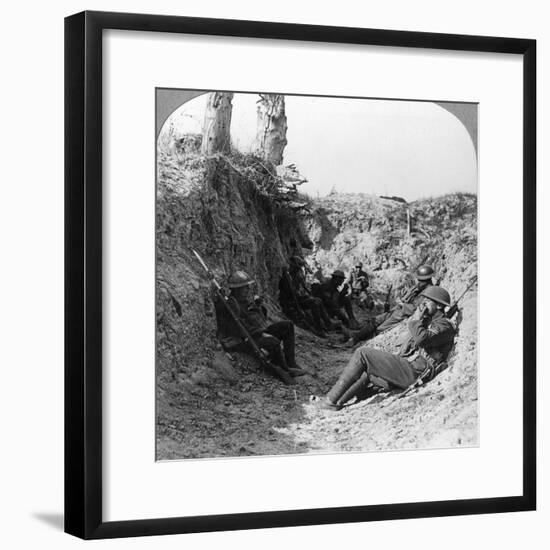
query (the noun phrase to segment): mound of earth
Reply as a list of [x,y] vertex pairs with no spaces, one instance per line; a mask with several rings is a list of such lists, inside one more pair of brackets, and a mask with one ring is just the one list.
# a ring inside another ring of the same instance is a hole
[[343,269],[347,274],[359,260],[370,275],[375,292],[381,298],[383,289],[393,284],[394,295],[405,287],[414,284],[413,271],[421,263],[428,263],[434,267],[438,279],[455,297],[461,289],[460,284],[468,277],[477,273],[477,200],[476,195],[458,193],[435,198],[419,200],[409,204],[368,195],[347,194],[334,194],[315,200],[306,221],[309,235],[314,244],[314,248],[307,258],[312,270],[327,278],[336,269]]
[[[304,248],[309,266],[327,275],[337,267],[347,271],[360,259],[369,273],[374,294],[380,304],[390,283],[396,294],[412,281],[410,271],[423,260],[431,262],[442,285],[456,298],[477,268],[476,196],[457,194],[407,203],[364,195],[336,195],[309,201],[309,209],[297,209],[273,193],[271,168],[244,157],[218,157],[206,159],[195,153],[177,157],[160,153],[158,165],[157,212],[157,459],[286,454],[477,445],[477,292],[475,286],[465,297],[457,321],[459,331],[449,368],[432,381],[403,399],[381,394],[348,407],[336,414],[319,411],[310,404],[310,396],[324,394],[336,379],[354,351],[337,345],[337,336],[328,341],[297,328],[297,359],[309,375],[299,378],[296,386],[287,386],[260,370],[256,361],[245,354],[226,354],[218,344],[210,283],[191,250],[196,248],[221,282],[234,269],[244,269],[254,276],[273,320],[284,318],[277,305],[277,282],[289,256]],[[393,352],[403,326],[370,340],[369,344]]]
[[206,159],[198,154],[188,154],[178,157],[159,152],[157,188],[156,239],[157,268],[156,279],[157,377],[157,433],[159,444],[159,458],[164,458],[161,442],[173,439],[173,416],[178,418],[177,434],[184,433],[186,439],[177,455],[185,457],[197,451],[189,443],[193,430],[202,427],[200,407],[216,407],[235,378],[246,379],[234,370],[240,367],[230,361],[218,343],[210,280],[192,251],[198,252],[220,282],[224,282],[231,271],[243,269],[254,276],[258,290],[265,296],[265,304],[272,315],[276,315],[278,309],[276,295],[281,270],[297,247],[311,246],[304,229],[303,223],[292,204],[277,195],[270,187],[273,178],[268,167],[257,164],[254,158],[238,157],[218,157]]

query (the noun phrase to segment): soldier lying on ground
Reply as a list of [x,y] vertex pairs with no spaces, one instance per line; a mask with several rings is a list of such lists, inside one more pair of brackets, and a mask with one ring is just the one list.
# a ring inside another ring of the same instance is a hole
[[[289,321],[269,322],[266,308],[262,305],[259,296],[252,300],[250,296],[250,286],[255,282],[243,271],[236,271],[228,279],[228,286],[230,290],[228,305],[245,327],[258,346],[267,351],[271,360],[293,376],[308,374],[295,363],[295,336],[293,323]],[[250,346],[243,338],[238,327],[221,303],[219,298],[215,296],[215,305],[219,338],[224,348],[228,351],[235,351],[250,352]]]
[[351,297],[357,299],[359,306],[368,309],[372,309],[374,302],[368,292],[369,282],[369,278],[367,272],[364,271],[362,262],[357,262],[355,266],[351,271],[347,283],[351,289]]
[[348,390],[365,374],[370,378],[380,379],[393,386],[404,389],[410,386],[428,367],[433,373],[440,370],[453,346],[455,330],[450,320],[445,317],[444,310],[451,305],[450,294],[439,286],[430,286],[421,291],[422,302],[415,310],[409,321],[407,338],[402,345],[398,354],[392,354],[384,351],[372,349],[365,345],[357,349],[337,381],[327,395],[314,404],[320,409],[338,411],[349,400],[353,397]]
[[292,256],[289,265],[288,269],[283,269],[283,273],[279,283],[279,302],[284,313],[289,317],[298,325],[308,330],[312,330],[315,334],[323,338],[327,336],[326,330],[330,329],[331,325],[330,319],[323,306],[320,298],[313,297],[310,291],[307,287],[304,270],[305,262],[300,256]]
[[349,288],[345,281],[345,276],[342,270],[337,270],[333,272],[331,279],[316,286],[316,291],[324,306],[329,316],[340,320],[346,327],[353,328],[358,328],[359,326],[355,317],[350,297],[348,296]]
[[434,274],[433,267],[426,265],[422,265],[416,269],[415,275],[417,282],[410,290],[406,292],[402,298],[397,300],[395,306],[391,311],[383,313],[371,319],[367,320],[359,330],[344,330],[343,342],[350,340],[352,346],[359,342],[391,329],[404,320],[411,316],[417,307],[423,300],[421,293],[429,286],[434,284],[432,278]]

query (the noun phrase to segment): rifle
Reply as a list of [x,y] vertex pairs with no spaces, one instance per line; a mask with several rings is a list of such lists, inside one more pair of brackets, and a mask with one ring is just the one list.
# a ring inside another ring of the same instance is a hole
[[243,338],[244,342],[249,345],[254,355],[259,361],[263,368],[281,380],[287,385],[291,385],[296,383],[290,374],[280,367],[271,362],[268,357],[266,352],[259,347],[239,318],[232,309],[229,304],[229,299],[223,291],[221,286],[216,280],[214,275],[196,251],[192,249],[193,253],[212,281],[216,289],[216,295],[238,328]]
[[436,365],[430,365],[429,363],[416,380],[402,392],[396,397],[400,399],[406,396],[410,393],[415,389],[430,381],[431,380],[448,367],[448,363],[446,361],[442,361]]
[[477,280],[477,275],[474,276],[474,277],[467,287],[445,314],[446,318],[450,319],[457,313],[458,309],[458,304],[461,299],[462,299],[467,292],[474,284]]
[[388,312],[390,308],[390,298],[393,286],[391,283],[390,285],[387,292],[384,304],[384,312]]
[[396,397],[400,399],[405,397],[415,389],[421,386],[432,377],[433,369],[431,366],[427,366],[417,379],[402,392]]

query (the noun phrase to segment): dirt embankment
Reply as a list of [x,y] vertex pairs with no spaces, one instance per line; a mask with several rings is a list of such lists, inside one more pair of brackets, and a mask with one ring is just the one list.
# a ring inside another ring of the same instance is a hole
[[477,200],[474,195],[457,193],[440,197],[420,200],[408,204],[369,195],[354,195],[336,194],[315,200],[311,213],[306,220],[309,235],[315,246],[307,260],[312,267],[321,266],[324,276],[329,276],[334,269],[342,269],[347,273],[358,261],[362,261],[372,280],[372,287],[381,291],[392,283],[396,292],[414,281],[411,271],[421,262],[428,263],[433,266],[442,284],[455,296],[465,275],[475,274],[477,267]]
[[[249,159],[217,157],[208,160],[197,154],[188,154],[180,158],[159,153],[158,164],[157,207],[157,294],[156,298],[158,441],[184,433],[186,438],[178,455],[183,456],[196,451],[187,442],[190,431],[202,426],[200,409],[212,407],[215,411],[219,399],[223,404],[224,387],[236,378],[242,378],[219,345],[216,336],[216,325],[209,280],[191,250],[197,250],[222,284],[233,270],[243,269],[254,276],[258,289],[266,298],[266,305],[271,314],[277,314],[276,292],[282,267],[298,245],[310,246],[302,224],[294,209],[283,201],[274,201],[267,190],[258,185],[258,179],[268,184],[271,179],[269,168],[250,164]],[[179,418],[177,430],[171,428],[174,415]],[[216,422],[208,420],[205,425],[213,426]]]
[[[270,182],[269,167],[252,167],[246,159],[205,159],[195,154],[177,158],[160,154],[158,166],[157,215],[157,451],[158,459],[276,454],[467,445],[477,443],[477,296],[475,289],[467,295],[451,367],[431,383],[403,400],[373,398],[334,415],[315,410],[308,401],[311,394],[323,394],[333,383],[353,352],[297,328],[297,358],[310,375],[300,378],[297,386],[287,386],[259,371],[256,362],[243,354],[224,354],[215,337],[215,319],[208,282],[190,249],[196,248],[221,281],[234,269],[244,269],[254,275],[272,318],[283,318],[276,305],[276,291],[281,269],[297,244],[314,245],[307,257],[312,268],[316,261],[326,275],[336,268],[348,269],[361,259],[371,276],[376,296],[381,300],[390,282],[397,291],[410,281],[409,269],[429,254],[443,285],[456,297],[476,270],[476,198],[470,195],[453,195],[409,204],[410,232],[404,203],[367,196],[336,195],[312,202],[310,214],[304,217],[285,202],[274,202],[259,182]],[[393,351],[400,327],[371,341],[370,345]]]

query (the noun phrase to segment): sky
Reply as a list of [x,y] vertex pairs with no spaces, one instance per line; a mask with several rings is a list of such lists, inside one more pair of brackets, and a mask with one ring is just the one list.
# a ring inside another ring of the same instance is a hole
[[[331,191],[399,196],[409,201],[458,191],[477,193],[477,159],[473,144],[466,129],[455,116],[434,103],[422,102],[295,96],[285,96],[288,142],[284,152],[283,164],[295,164],[308,182],[300,186],[300,190],[314,197],[328,195]],[[234,94],[231,130],[232,143],[242,152],[252,151],[256,128],[256,103],[259,98],[257,94]],[[163,129],[172,124],[177,134],[201,133],[207,94],[188,101],[171,115]]]

